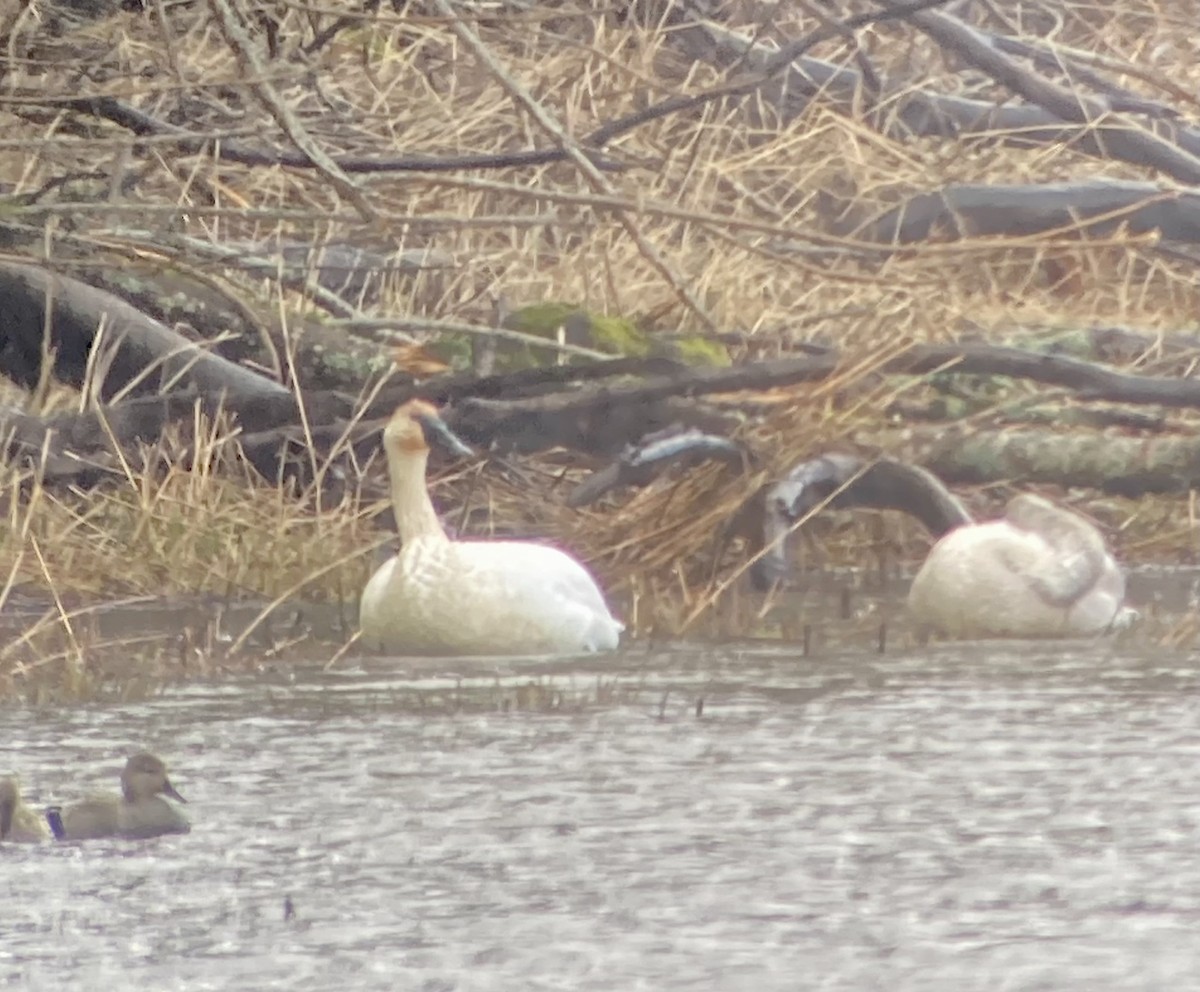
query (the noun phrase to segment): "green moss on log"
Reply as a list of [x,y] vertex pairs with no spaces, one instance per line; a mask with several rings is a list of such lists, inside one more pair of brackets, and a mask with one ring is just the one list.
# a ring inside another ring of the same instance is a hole
[[[639,357],[664,354],[690,364],[729,365],[730,357],[722,344],[697,336],[681,336],[661,337],[642,328],[633,320],[625,317],[594,313],[571,303],[548,301],[523,307],[510,314],[503,324],[505,328],[545,339],[556,344],[561,342],[618,356]],[[553,362],[556,352],[551,348],[541,349],[536,346],[496,341],[497,369],[508,370]],[[438,351],[445,358],[457,364],[469,358],[471,343],[454,334],[441,339]]]

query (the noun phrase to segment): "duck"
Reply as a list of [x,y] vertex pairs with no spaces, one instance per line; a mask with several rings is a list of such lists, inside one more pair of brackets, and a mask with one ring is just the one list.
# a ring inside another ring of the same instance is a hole
[[65,808],[53,807],[47,811],[47,818],[56,840],[71,841],[117,837],[131,839],[143,839],[168,834],[183,834],[191,831],[190,821],[177,807],[162,797],[167,796],[179,803],[187,803],[169,780],[166,764],[157,756],[145,751],[129,756],[121,774],[121,795],[97,795]]
[[582,563],[560,549],[538,542],[510,540],[453,540],[448,537],[434,509],[426,485],[426,468],[431,443],[464,458],[474,453],[449,427],[435,406],[422,400],[410,400],[397,408],[383,429],[383,446],[387,462],[394,515],[401,542],[400,551],[377,568],[365,586],[360,601],[360,643],[369,650],[419,656],[478,656],[565,655],[616,650],[624,625],[613,616],[594,577]]
[[762,587],[785,576],[787,567],[784,538],[793,524],[827,501],[832,508],[865,507],[902,510],[916,517],[936,540],[910,585],[907,606],[922,641],[933,635],[952,640],[1000,638],[1063,639],[1096,637],[1128,628],[1138,619],[1137,611],[1125,606],[1125,577],[1097,528],[1086,518],[1038,495],[1023,493],[1012,497],[1000,519],[979,523],[936,475],[920,467],[887,459],[870,462],[853,455],[831,453],[802,463],[765,491],[766,551],[756,565],[755,584]]
[[49,839],[50,833],[47,823],[36,813],[24,804],[21,796],[19,778],[15,775],[0,777],[0,842],[37,843]]

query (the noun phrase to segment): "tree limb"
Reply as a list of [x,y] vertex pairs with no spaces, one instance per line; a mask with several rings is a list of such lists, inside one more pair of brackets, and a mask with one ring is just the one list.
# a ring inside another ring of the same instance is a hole
[[[1140,146],[1126,156],[1130,125],[1118,117],[1103,114],[1083,128],[1036,105],[1007,106],[988,101],[934,93],[885,79],[886,98],[875,102],[880,109],[868,117],[882,134],[903,142],[915,137],[972,138],[1023,147],[1068,143],[1078,152],[1104,160],[1119,158],[1142,166],[1148,164]],[[770,103],[784,122],[793,121],[806,112],[813,98],[819,98],[849,116],[862,117],[860,102],[866,87],[862,74],[850,68],[806,55],[793,60],[772,89],[764,90],[762,98]],[[740,61],[759,70],[778,56],[777,50],[708,19],[693,16],[681,22],[669,37],[695,60],[721,66]],[[1155,124],[1155,132],[1179,147],[1189,171],[1191,160],[1200,155],[1200,130],[1160,121]],[[1118,136],[1127,137],[1124,146]]]
[[1200,194],[1160,187],[1156,184],[1099,179],[1091,181],[1013,185],[957,184],[913,196],[853,233],[859,238],[876,243],[904,245],[927,241],[936,231],[954,238],[1003,235],[1020,237],[1055,232],[1085,231],[1092,235],[1106,235],[1121,227],[1136,235],[1155,232],[1166,240],[1200,245]]
[[[164,383],[210,395],[228,394],[251,397],[288,396],[288,391],[281,385],[217,355],[159,323],[116,296],[74,278],[27,265],[0,262],[0,306],[6,317],[0,332],[0,370],[10,378],[29,388],[41,381],[43,353],[52,353],[54,374],[63,381],[82,388],[89,379],[105,400],[126,390],[136,396],[158,391]],[[99,333],[104,344],[103,355],[95,350]]]
[[[940,44],[1015,93],[1060,119],[1092,129],[1103,120],[1108,125],[1101,131],[1095,131],[1097,139],[1111,157],[1156,169],[1189,184],[1200,184],[1200,156],[1178,146],[1172,129],[1154,120],[1145,129],[1114,113],[1105,102],[1067,89],[1027,71],[989,42],[987,37],[965,23],[939,12],[923,11],[912,14],[908,20]],[[896,0],[883,0],[894,7]]]

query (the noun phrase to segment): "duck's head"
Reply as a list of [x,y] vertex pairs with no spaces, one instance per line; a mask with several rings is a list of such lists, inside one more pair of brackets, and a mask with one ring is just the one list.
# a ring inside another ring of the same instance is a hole
[[142,752],[129,757],[121,776],[122,790],[127,801],[149,798],[158,794],[163,794],[183,803],[187,802],[175,789],[168,778],[166,765],[161,759],[147,752]]
[[411,400],[398,407],[390,419],[383,432],[384,445],[388,452],[400,455],[425,454],[433,444],[459,457],[469,457],[474,453],[448,426],[441,418],[436,407],[424,400]]

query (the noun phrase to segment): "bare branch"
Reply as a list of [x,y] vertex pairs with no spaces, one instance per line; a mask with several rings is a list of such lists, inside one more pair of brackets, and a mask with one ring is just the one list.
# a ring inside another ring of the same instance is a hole
[[[182,150],[196,152],[209,149],[218,160],[250,166],[316,169],[316,164],[308,155],[301,153],[274,152],[248,148],[234,141],[214,142],[210,136],[197,136],[185,129],[158,120],[152,116],[112,97],[66,98],[38,93],[25,93],[18,96],[24,103],[66,108],[114,123],[140,136],[173,137]],[[456,172],[477,169],[498,169],[537,166],[565,160],[567,155],[561,148],[471,155],[426,156],[344,155],[331,157],[334,163],[343,173],[365,175],[404,172]],[[597,152],[585,152],[600,170],[616,171],[626,167]]]
[[883,244],[908,245],[928,239],[937,231],[951,237],[994,236],[1032,237],[1040,234],[1082,232],[1098,237],[1123,228],[1133,235],[1156,233],[1166,240],[1200,245],[1200,194],[1163,188],[1151,183],[1098,180],[1079,182],[1011,185],[958,184],[912,197],[854,233],[858,238]]
[[[529,113],[542,129],[556,140],[593,188],[604,194],[613,195],[614,190],[594,164],[582,151],[580,146],[533,96],[510,75],[471,27],[457,15],[449,0],[433,0],[435,7],[452,20],[452,28],[517,102]],[[686,307],[710,331],[717,330],[705,308],[681,278],[668,265],[659,251],[641,232],[628,211],[622,209],[617,212],[617,218],[643,255],[659,273]]]
[[1161,131],[1156,122],[1145,128],[1114,114],[1105,102],[1076,93],[1029,73],[990,43],[987,37],[964,23],[942,13],[926,11],[912,14],[908,20],[941,44],[1012,91],[1059,118],[1089,128],[1106,119],[1108,127],[1094,136],[1113,156],[1157,169],[1187,183],[1200,184],[1200,157],[1177,146],[1169,131]]
[[245,13],[235,9],[235,0],[209,0],[227,43],[232,48],[252,79],[251,88],[283,131],[320,172],[355,206],[365,221],[373,220],[375,213],[363,193],[313,139],[269,81],[269,76],[245,25]]

